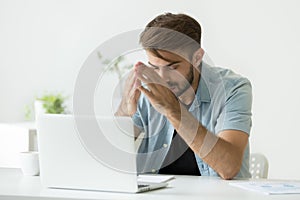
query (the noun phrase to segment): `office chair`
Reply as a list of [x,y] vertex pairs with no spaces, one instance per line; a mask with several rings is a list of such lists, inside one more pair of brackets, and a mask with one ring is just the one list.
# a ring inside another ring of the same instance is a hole
[[268,161],[266,157],[262,154],[257,153],[254,153],[250,154],[250,171],[252,178],[256,179],[263,178],[267,178],[268,176]]

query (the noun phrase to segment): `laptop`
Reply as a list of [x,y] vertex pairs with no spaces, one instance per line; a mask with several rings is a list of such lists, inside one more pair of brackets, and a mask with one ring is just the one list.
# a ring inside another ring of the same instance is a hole
[[166,187],[168,183],[138,183],[135,149],[134,132],[133,124],[131,118],[125,117],[87,117],[89,116],[76,117],[72,115],[43,114],[38,117],[37,124],[38,142],[40,166],[40,177],[43,186],[50,188],[72,189],[102,191],[137,193]]

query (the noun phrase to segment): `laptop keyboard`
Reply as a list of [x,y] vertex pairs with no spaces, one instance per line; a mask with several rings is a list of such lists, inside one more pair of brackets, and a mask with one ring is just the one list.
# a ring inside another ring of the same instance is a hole
[[148,187],[149,185],[144,184],[140,184],[139,183],[138,188]]

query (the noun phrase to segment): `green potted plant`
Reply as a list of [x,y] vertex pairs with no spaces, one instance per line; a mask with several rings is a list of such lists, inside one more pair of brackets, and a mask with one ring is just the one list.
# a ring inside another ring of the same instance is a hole
[[[46,93],[40,97],[35,98],[34,104],[33,106],[35,118],[36,120],[38,115],[43,113],[58,114],[62,114],[67,113],[66,107],[65,104],[65,100],[68,98],[60,93]],[[32,118],[31,115],[32,111],[31,106],[26,106],[25,117],[28,120]]]
[[43,109],[45,110],[45,113],[56,114],[60,114],[65,113],[66,105],[65,107],[64,102],[66,98],[60,94],[47,94],[43,96],[40,98],[38,98],[36,99],[42,102]]

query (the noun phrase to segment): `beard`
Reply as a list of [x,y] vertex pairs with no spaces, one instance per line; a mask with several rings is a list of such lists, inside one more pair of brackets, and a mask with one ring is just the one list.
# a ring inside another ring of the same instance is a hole
[[[169,82],[167,83],[170,88],[178,88],[178,91],[176,92],[173,91],[176,96],[179,97],[187,90],[191,87],[192,83],[193,83],[194,77],[193,64],[192,66],[191,64],[190,69],[188,73],[185,77],[184,81],[178,83],[178,82]],[[183,83],[182,84],[181,87],[179,83]]]

